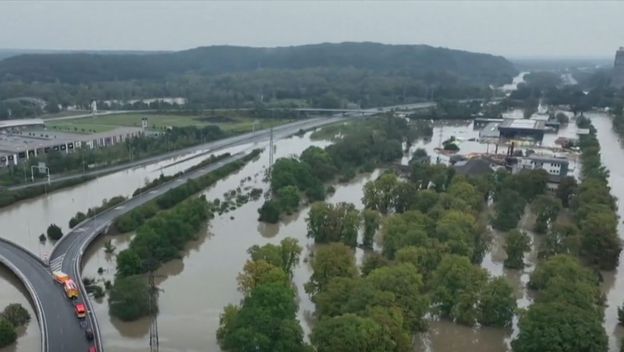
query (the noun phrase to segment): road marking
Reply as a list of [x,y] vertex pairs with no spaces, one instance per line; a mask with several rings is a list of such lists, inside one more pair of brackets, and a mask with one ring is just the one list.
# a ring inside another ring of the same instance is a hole
[[62,265],[65,255],[65,254],[62,255],[50,261],[50,267],[52,271],[52,272],[57,271],[61,271]]
[[123,204],[122,206],[119,206],[114,209],[116,210],[120,210],[124,208]]

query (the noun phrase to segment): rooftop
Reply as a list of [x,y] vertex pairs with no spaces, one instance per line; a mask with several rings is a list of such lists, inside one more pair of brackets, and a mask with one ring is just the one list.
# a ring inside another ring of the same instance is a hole
[[498,129],[499,123],[493,122],[491,122],[486,125],[479,133],[479,137],[482,138],[499,138],[500,134],[499,130]]
[[43,125],[45,124],[43,120],[41,119],[16,119],[12,120],[0,120],[0,129],[31,126]]
[[473,159],[462,161],[457,162],[454,166],[455,170],[460,174],[468,176],[478,176],[488,174],[494,171],[492,169],[490,166],[490,162],[484,159]]
[[532,130],[544,130],[545,126],[544,121],[535,120],[531,119],[505,119],[499,126],[499,128],[517,129]]

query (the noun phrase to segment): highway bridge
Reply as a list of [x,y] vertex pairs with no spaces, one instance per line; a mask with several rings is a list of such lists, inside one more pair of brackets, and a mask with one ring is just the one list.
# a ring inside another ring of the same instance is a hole
[[[174,188],[191,179],[202,176],[228,163],[244,157],[242,152],[215,163],[182,175],[170,181],[129,199],[125,202],[83,221],[56,243],[48,261],[42,260],[34,254],[6,240],[0,239],[0,262],[12,270],[24,284],[31,297],[40,327],[42,339],[41,344],[43,352],[83,352],[88,350],[90,344],[96,345],[99,352],[104,350],[97,320],[81,278],[81,262],[84,252],[93,241],[109,227],[116,218]],[[168,157],[177,156],[198,150],[203,154],[216,152],[227,147],[266,141],[271,133],[267,129],[255,133],[242,135],[196,147],[192,151],[187,150],[170,153]],[[300,121],[273,128],[274,139],[283,138],[304,130],[345,120],[341,116]],[[62,288],[56,284],[51,275],[52,270],[61,270],[69,274],[79,286],[81,293],[76,302],[72,302],[67,299]],[[86,325],[94,331],[94,341],[90,343],[85,339],[84,328],[74,314],[73,303],[84,302],[89,312]]]

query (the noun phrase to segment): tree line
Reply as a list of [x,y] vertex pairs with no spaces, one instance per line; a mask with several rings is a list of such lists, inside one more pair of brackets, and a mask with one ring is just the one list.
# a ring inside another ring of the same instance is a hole
[[353,123],[341,129],[342,136],[337,139],[335,143],[325,148],[309,147],[297,158],[281,158],[276,161],[271,170],[270,181],[272,198],[266,201],[260,209],[260,220],[272,223],[279,221],[280,215],[284,213],[290,213],[297,210],[303,196],[312,202],[325,199],[327,192],[325,184],[334,180],[345,181],[351,179],[358,173],[364,171],[372,171],[376,166],[394,161],[402,157],[403,153],[403,143],[411,144],[418,134],[418,128],[405,120],[387,116]]
[[219,345],[225,351],[265,351],[288,352],[311,352],[315,350],[303,341],[303,331],[296,317],[298,305],[292,281],[292,273],[294,268],[299,262],[302,249],[296,240],[286,237],[278,245],[268,244],[249,248],[248,252],[251,258],[245,263],[243,270],[237,278],[239,289],[243,295],[243,299],[239,305],[229,305],[225,307],[220,319],[220,324],[217,334]]
[[335,43],[271,49],[219,46],[194,49],[180,52],[137,55],[58,54],[16,56],[0,61],[0,118],[7,118],[9,109],[14,117],[31,116],[42,109],[35,105],[2,103],[5,99],[21,97],[37,97],[47,101],[46,109],[55,113],[59,106],[86,106],[93,100],[126,100],[156,97],[185,97],[188,101],[187,107],[200,108],[250,107],[256,105],[340,108],[351,105],[363,107],[385,106],[429,100],[433,97],[452,99],[483,97],[493,94],[490,85],[496,86],[511,81],[517,70],[503,57],[418,45],[385,45],[373,43]]

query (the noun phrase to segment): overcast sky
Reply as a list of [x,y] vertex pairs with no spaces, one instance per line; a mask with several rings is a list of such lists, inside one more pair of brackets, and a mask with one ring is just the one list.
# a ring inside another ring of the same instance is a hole
[[241,2],[125,1],[0,1],[0,48],[59,49],[172,50],[219,44],[262,46],[281,46],[323,42],[364,41],[404,44],[424,44],[498,54],[513,57],[550,56],[612,57],[618,46],[624,46],[624,2],[528,2],[495,1],[477,2],[435,2],[349,1],[345,2],[263,1]]

